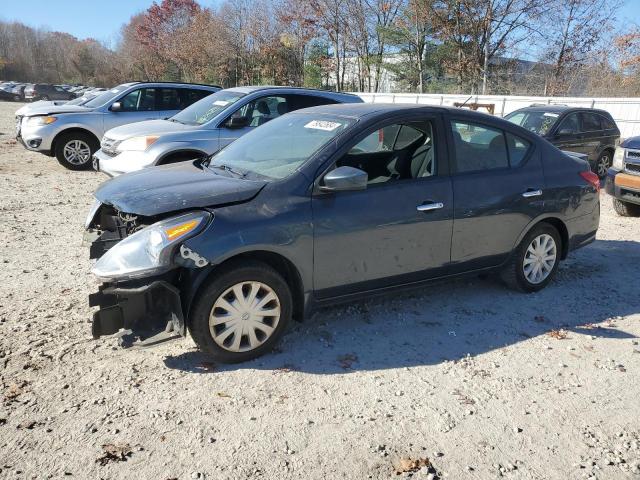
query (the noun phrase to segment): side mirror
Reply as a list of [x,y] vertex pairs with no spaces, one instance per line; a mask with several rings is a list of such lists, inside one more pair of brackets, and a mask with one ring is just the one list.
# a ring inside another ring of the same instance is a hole
[[234,129],[243,128],[249,125],[249,121],[248,117],[244,116],[231,116],[225,125],[227,128]]
[[122,106],[121,102],[115,102],[111,105],[110,109],[111,111],[116,112],[120,111],[122,110]]
[[323,180],[323,185],[320,186],[320,191],[325,192],[350,191],[367,189],[368,176],[366,172],[356,168],[348,166],[341,166],[327,173]]

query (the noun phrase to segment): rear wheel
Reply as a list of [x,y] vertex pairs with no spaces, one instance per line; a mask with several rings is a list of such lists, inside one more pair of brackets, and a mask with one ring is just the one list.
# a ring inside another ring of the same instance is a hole
[[70,170],[82,170],[91,168],[93,154],[98,148],[98,141],[91,135],[80,132],[72,132],[63,135],[56,140],[55,151],[56,158],[61,165]]
[[605,178],[607,174],[607,170],[611,167],[612,163],[612,154],[608,151],[604,151],[599,157],[597,161],[594,169],[594,173],[596,173],[600,179]]
[[292,315],[292,299],[290,289],[280,274],[266,264],[251,261],[233,265],[226,268],[212,279],[202,290],[195,303],[189,323],[190,334],[200,349],[212,356],[214,360],[223,363],[237,363],[255,358],[271,350],[276,344],[288,326]]
[[552,225],[541,223],[532,229],[521,242],[513,253],[510,261],[504,268],[501,275],[506,284],[511,288],[525,292],[535,292],[541,290],[551,281],[557,270],[559,264],[561,251],[561,240],[558,232]]
[[640,205],[633,204],[628,202],[624,202],[615,198],[613,200],[613,205],[614,209],[618,215],[625,217],[640,217]]

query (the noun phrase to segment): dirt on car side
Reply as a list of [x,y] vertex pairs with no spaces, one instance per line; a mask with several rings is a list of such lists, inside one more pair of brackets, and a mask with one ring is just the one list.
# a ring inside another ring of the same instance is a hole
[[190,338],[142,351],[120,347],[117,337],[93,341],[90,332],[91,311],[85,299],[98,285],[89,271],[88,250],[82,243],[83,223],[95,189],[105,177],[96,172],[68,172],[51,159],[25,150],[13,140],[15,103],[0,102],[0,262],[4,276],[0,285],[0,478],[147,478],[383,479],[394,478],[577,478],[622,479],[640,475],[640,300],[636,278],[640,255],[640,221],[615,215],[608,198],[604,200],[598,241],[574,254],[562,265],[555,281],[542,292],[526,296],[508,291],[494,279],[469,279],[433,286],[423,291],[325,310],[287,334],[278,351],[252,362],[233,366],[216,365],[198,351]]

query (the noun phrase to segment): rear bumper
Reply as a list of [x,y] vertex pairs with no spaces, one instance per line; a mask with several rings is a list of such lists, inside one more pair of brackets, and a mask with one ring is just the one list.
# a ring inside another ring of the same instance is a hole
[[640,176],[630,174],[617,170],[609,169],[605,182],[605,191],[613,197],[621,201],[640,205]]
[[89,303],[91,307],[100,307],[93,315],[92,326],[92,334],[94,339],[114,334],[121,330],[130,330],[135,336],[143,339],[151,337],[163,331],[172,331],[183,336],[186,334],[184,318],[179,289],[169,282],[161,278],[153,279],[145,278],[142,285],[138,285],[135,281],[112,284],[103,284],[96,293],[89,295]]

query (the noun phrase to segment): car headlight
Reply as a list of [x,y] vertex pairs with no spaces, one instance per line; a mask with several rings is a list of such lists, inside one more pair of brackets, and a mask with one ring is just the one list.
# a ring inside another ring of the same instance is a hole
[[53,123],[57,121],[57,117],[53,116],[35,116],[33,117],[29,117],[28,122],[29,125],[47,125]]
[[121,241],[106,252],[98,261],[92,270],[93,274],[103,281],[129,279],[162,273],[171,269],[173,265],[173,254],[178,243],[199,233],[207,223],[212,214],[202,211],[198,211],[171,218],[146,227]]
[[158,140],[159,136],[136,136],[138,137],[133,137],[120,142],[116,148],[116,150],[120,152],[127,151],[143,151],[145,150]]
[[101,205],[101,203],[99,200],[95,199],[93,204],[92,205],[85,221],[85,230],[87,230],[91,224],[94,219],[95,216]]
[[624,159],[625,155],[625,149],[621,147],[617,147],[619,148],[616,148],[615,153],[613,158],[612,167],[615,169],[619,170],[623,170],[625,167],[625,163]]

